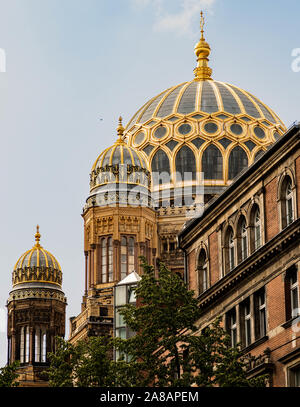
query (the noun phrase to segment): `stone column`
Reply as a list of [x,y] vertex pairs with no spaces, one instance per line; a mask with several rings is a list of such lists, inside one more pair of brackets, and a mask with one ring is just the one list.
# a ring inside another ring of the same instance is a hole
[[84,252],[85,258],[85,295],[84,293],[85,297],[87,295],[88,285],[88,252],[86,251]]

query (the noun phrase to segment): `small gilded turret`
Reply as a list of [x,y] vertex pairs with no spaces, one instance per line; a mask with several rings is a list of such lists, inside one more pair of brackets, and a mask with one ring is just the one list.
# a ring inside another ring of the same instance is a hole
[[200,22],[201,36],[200,41],[196,44],[195,49],[195,53],[197,57],[197,66],[194,70],[195,80],[199,81],[202,80],[211,80],[212,69],[208,65],[208,61],[209,61],[208,57],[211,50],[209,44],[205,40],[204,35],[204,25],[205,21],[204,20],[203,13],[201,10],[200,16],[201,14]]

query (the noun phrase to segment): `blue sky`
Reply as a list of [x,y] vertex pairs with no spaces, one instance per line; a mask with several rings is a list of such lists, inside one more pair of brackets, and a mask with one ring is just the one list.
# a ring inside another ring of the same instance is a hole
[[[288,126],[299,117],[300,74],[291,69],[293,49],[300,48],[299,23],[300,4],[298,0],[243,0],[80,0],[0,0],[0,47],[6,52],[6,73],[0,73],[0,166],[2,198],[0,202],[1,216],[0,251],[1,280],[0,291],[0,315],[3,315],[11,283],[12,268],[19,256],[33,245],[36,223],[40,224],[41,244],[56,256],[61,264],[64,274],[63,288],[68,299],[67,318],[79,313],[84,284],[83,227],[81,212],[88,193],[90,168],[100,152],[115,140],[118,116],[123,115],[125,124],[138,108],[151,97],[169,87],[193,78],[193,69],[196,65],[193,48],[199,37],[199,11],[203,8],[206,12],[205,36],[212,49],[210,60],[214,79],[232,83],[251,92],[272,108]],[[0,366],[6,363],[6,331],[0,332]]]

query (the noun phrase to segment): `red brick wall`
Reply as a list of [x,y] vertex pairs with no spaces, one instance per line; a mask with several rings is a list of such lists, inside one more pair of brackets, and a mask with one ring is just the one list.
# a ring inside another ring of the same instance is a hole
[[219,277],[219,263],[218,257],[219,253],[218,242],[218,237],[217,232],[213,232],[209,237],[209,254],[210,260],[209,258],[210,270],[210,285],[214,284],[218,281]]
[[279,233],[278,205],[277,204],[277,186],[278,182],[277,178],[276,177],[265,186],[265,209],[266,209],[265,213],[266,227],[266,240],[268,241],[274,237],[275,235]]
[[189,288],[190,290],[194,290],[197,295],[198,293],[197,282],[197,278],[195,264],[195,249],[188,254],[188,272],[189,284]]
[[271,330],[279,326],[285,322],[285,299],[284,286],[283,275],[279,275],[268,283],[266,287],[267,306],[268,324],[268,330]]

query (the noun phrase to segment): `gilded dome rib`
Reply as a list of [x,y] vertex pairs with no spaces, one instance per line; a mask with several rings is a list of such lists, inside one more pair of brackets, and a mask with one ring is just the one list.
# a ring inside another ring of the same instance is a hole
[[219,91],[222,98],[222,100],[224,111],[230,113],[234,115],[241,113],[246,113],[244,109],[243,105],[236,94],[234,92],[227,84],[220,82],[216,81],[215,84],[218,88]]
[[143,112],[139,117],[137,121],[143,123],[151,118],[154,111],[157,105],[160,101],[161,99],[164,95],[169,89],[167,89],[167,90],[161,93],[152,99],[151,100],[149,104]]
[[214,91],[213,87],[210,84],[211,81],[206,81],[202,83],[204,84],[203,85],[201,97],[201,105],[200,110],[207,113],[213,113],[218,111],[218,106],[216,97]]
[[185,89],[181,97],[180,102],[177,109],[177,112],[185,115],[195,111],[196,103],[197,88],[198,84],[197,81],[193,81],[187,84],[189,85],[185,88]]
[[179,93],[175,99],[173,108],[172,113],[174,114],[178,112],[178,107],[179,105],[183,94],[190,83],[191,82],[188,82],[184,83],[179,92]]
[[201,96],[202,92],[203,81],[198,81],[198,86],[196,94],[196,100],[195,107],[196,111],[199,111],[200,109]]
[[224,111],[224,108],[221,95],[219,90],[215,83],[212,81],[209,82],[212,87],[214,91],[215,95],[218,105],[219,111]]
[[247,114],[253,117],[258,119],[262,117],[254,104],[250,99],[247,94],[243,92],[243,90],[233,85],[228,85],[231,87],[232,87],[237,94],[241,101]]
[[165,117],[171,114],[173,111],[174,102],[177,97],[180,90],[185,83],[182,83],[170,89],[170,91],[165,95],[156,108],[154,114],[154,116],[159,117]]

